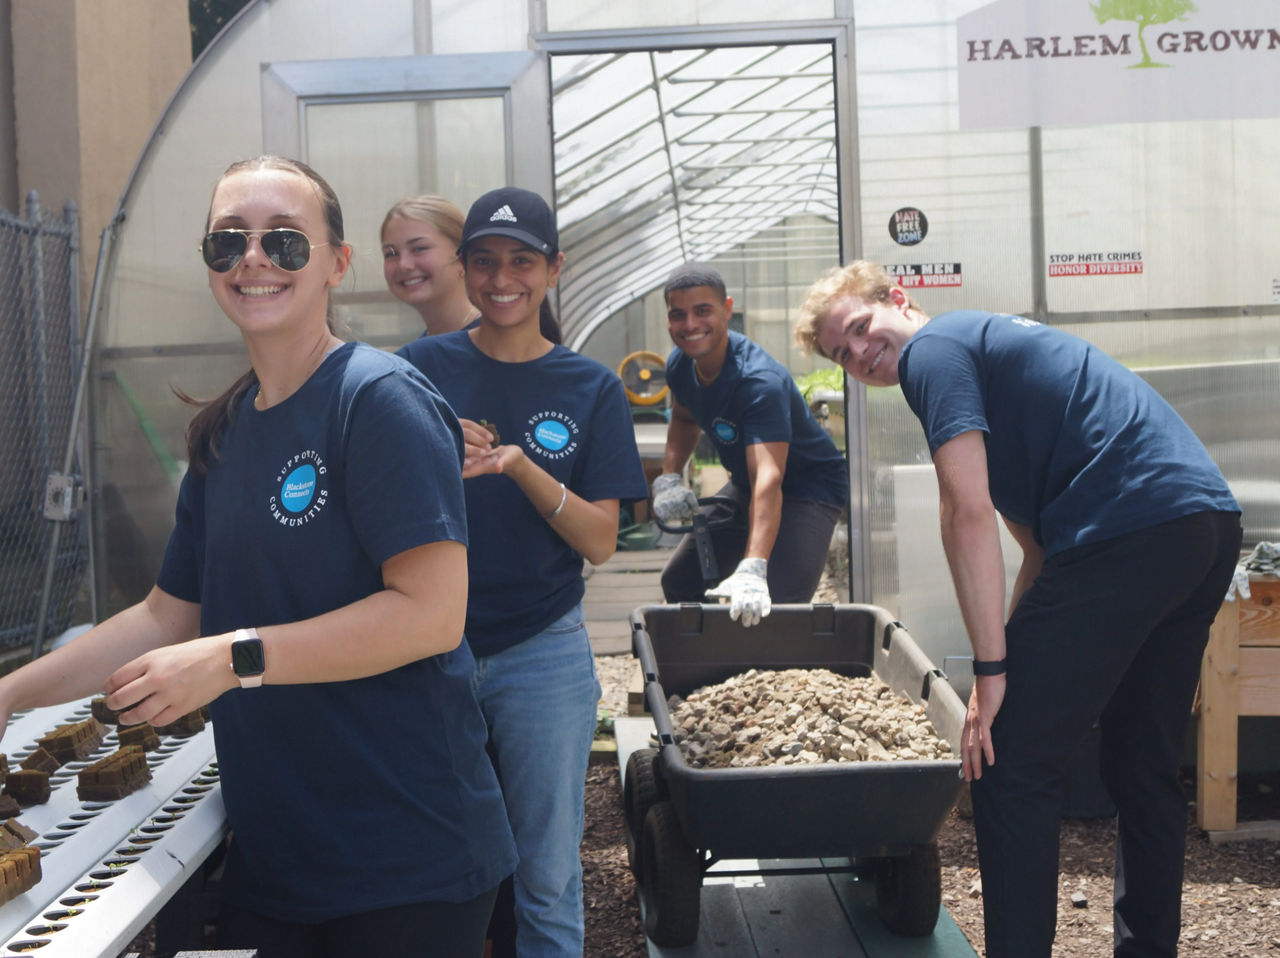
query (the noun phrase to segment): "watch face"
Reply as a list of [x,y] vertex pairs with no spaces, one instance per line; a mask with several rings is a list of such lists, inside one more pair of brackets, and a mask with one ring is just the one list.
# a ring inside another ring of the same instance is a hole
[[232,663],[235,674],[242,677],[260,675],[265,672],[265,658],[262,640],[254,638],[237,640],[232,643]]

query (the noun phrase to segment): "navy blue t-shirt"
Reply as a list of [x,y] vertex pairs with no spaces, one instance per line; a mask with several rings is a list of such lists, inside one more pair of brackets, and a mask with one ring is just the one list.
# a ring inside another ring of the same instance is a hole
[[931,452],[964,431],[985,432],[990,491],[994,507],[1009,520],[1030,527],[1047,556],[1072,547],[1121,535],[1200,511],[1240,511],[1226,481],[1198,438],[1165,400],[1140,377],[1087,342],[1068,333],[1019,316],[960,310],[932,318],[906,342],[897,367],[904,396],[923,426]]
[[717,378],[707,386],[698,382],[693,361],[677,347],[670,352],[666,365],[667,383],[677,401],[688,410],[700,427],[711,439],[735,486],[749,494],[750,486],[745,447],[756,443],[789,442],[782,487],[783,495],[814,500],[844,508],[848,499],[847,463],[830,438],[813,417],[794,380],[785,367],[760,346],[731,330],[725,361]]
[[[644,498],[648,494],[628,404],[619,378],[603,364],[558,345],[538,359],[520,363],[499,362],[477,349],[466,330],[413,341],[398,351],[428,377],[460,417],[493,425],[498,431],[497,444],[519,444],[530,459],[585,500]],[[468,555],[470,578],[466,633],[476,656],[492,655],[535,635],[574,607],[583,597],[582,556],[565,542],[508,476],[487,475],[466,479],[466,509],[470,540]]]
[[[224,890],[234,904],[281,919],[306,923],[413,902],[469,899],[493,887],[514,869],[515,852],[500,791],[484,747],[487,731],[470,685],[475,662],[465,642],[456,649],[374,676],[348,681],[232,689],[211,703],[223,798],[234,837]],[[363,344],[346,344],[333,351],[297,393],[263,412],[253,409],[256,388],[243,397],[206,476],[186,475],[157,585],[180,599],[200,603],[202,635],[298,621],[329,612],[382,590],[380,563],[408,549],[440,540],[467,541],[461,482],[461,427],[437,392],[409,364]]]

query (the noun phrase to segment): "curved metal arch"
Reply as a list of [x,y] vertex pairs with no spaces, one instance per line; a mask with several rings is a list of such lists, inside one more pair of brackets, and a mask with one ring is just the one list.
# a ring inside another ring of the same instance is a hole
[[[853,107],[852,18],[837,20],[776,24],[540,34],[533,41],[549,54],[583,57],[559,79],[552,64],[553,130],[557,163],[571,151],[572,186],[558,186],[558,213],[566,263],[559,301],[566,342],[577,348],[622,308],[653,290],[673,266],[688,259],[711,259],[795,214],[816,214],[837,219],[843,253],[859,249],[858,218],[841,209],[840,194],[850,208],[856,192],[856,114]],[[636,123],[612,123],[616,136],[572,151],[573,138],[590,130],[590,125],[624,108],[638,115]],[[609,85],[609,70],[630,54],[648,58],[648,71],[631,70],[627,86]],[[577,116],[567,116],[556,95],[571,91],[585,103]],[[583,87],[594,82],[608,90],[599,97],[585,97]],[[814,50],[811,57],[797,56],[797,45]],[[822,189],[823,178],[845,189]],[[625,273],[616,267],[625,256]]]

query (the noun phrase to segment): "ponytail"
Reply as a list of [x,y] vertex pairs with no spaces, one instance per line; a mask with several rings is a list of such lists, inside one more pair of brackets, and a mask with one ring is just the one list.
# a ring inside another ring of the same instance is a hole
[[187,404],[200,407],[200,411],[189,421],[185,434],[189,469],[194,475],[205,475],[214,461],[219,458],[219,447],[222,436],[233,421],[240,401],[246,393],[259,382],[255,372],[252,368],[237,379],[223,394],[210,401],[203,401],[195,398],[175,387],[170,387],[176,396]]
[[559,322],[548,300],[545,296],[540,306],[539,315],[539,326],[541,335],[554,344],[562,344],[563,338]]

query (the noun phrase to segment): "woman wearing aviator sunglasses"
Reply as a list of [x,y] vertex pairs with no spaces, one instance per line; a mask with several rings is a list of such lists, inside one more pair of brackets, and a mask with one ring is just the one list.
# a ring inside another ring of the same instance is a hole
[[332,333],[330,294],[349,268],[340,208],[328,184],[301,162],[265,157],[231,166],[214,190],[203,250],[213,297],[242,332],[252,367],[221,397],[203,406],[188,428],[190,466],[179,495],[177,518],[155,587],[146,598],[75,641],[0,681],[0,719],[16,709],[70,700],[103,690],[123,721],[162,724],[211,702],[224,802],[231,830],[217,943],[225,948],[257,948],[260,956],[420,955],[429,941],[431,954],[478,958],[497,885],[516,866],[513,844],[493,769],[484,751],[486,728],[472,691],[473,658],[462,638],[467,582],[460,426],[439,395],[409,364],[363,344],[342,342]]

